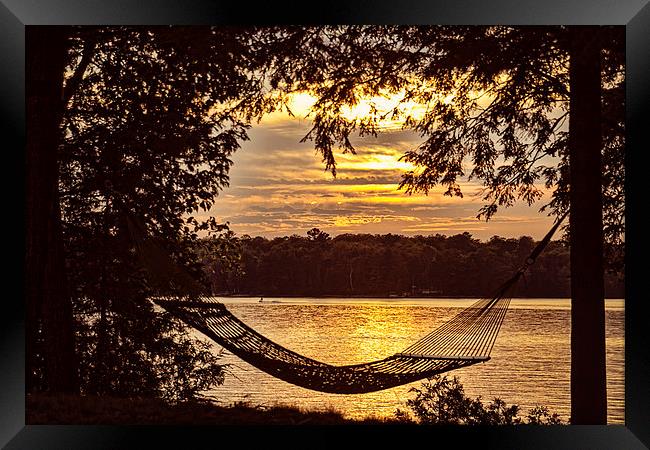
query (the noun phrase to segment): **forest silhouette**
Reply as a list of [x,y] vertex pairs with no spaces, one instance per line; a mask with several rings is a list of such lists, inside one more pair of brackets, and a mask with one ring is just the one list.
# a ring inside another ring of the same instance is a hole
[[[509,238],[494,236],[485,242],[475,238],[467,232],[449,236],[439,234],[424,236],[407,236],[395,234],[344,234],[333,237],[315,228],[304,236],[294,235],[270,239],[258,236],[228,237],[231,255],[203,253],[205,280],[215,295],[313,296],[376,297],[480,297],[486,295],[520,268],[536,243],[531,237]],[[527,297],[566,298],[570,297],[569,252],[565,242],[553,241],[529,269],[524,280],[518,284],[514,296]],[[608,298],[621,298],[625,295],[623,273],[611,270],[606,275],[605,293]]]

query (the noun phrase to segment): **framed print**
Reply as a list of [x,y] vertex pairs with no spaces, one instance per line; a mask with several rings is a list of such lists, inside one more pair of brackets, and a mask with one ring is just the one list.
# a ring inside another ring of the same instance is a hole
[[310,5],[310,9],[275,4],[270,11],[217,2],[4,2],[0,7],[4,125],[14,178],[5,178],[7,198],[18,199],[20,245],[12,279],[20,295],[6,297],[2,344],[2,444],[9,448],[129,448],[136,445],[193,446],[227,437],[252,446],[252,440],[298,436],[301,442],[358,437],[377,441],[396,435],[411,442],[432,439],[505,448],[646,448],[650,446],[644,301],[639,291],[640,155],[648,144],[642,120],[648,107],[647,64],[650,6],[642,0],[620,2],[482,3],[477,1]]

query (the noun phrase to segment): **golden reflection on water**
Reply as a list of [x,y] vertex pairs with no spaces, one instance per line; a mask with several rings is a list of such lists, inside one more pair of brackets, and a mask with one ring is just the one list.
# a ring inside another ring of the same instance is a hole
[[[401,341],[408,329],[414,328],[414,315],[411,308],[393,308],[377,305],[367,305],[358,312],[356,320],[352,321],[353,329],[348,337],[363,343],[354,347],[350,353],[352,360],[348,363],[360,363],[386,357],[404,349]],[[345,364],[347,361],[338,361],[339,364]]]
[[[245,322],[276,342],[303,355],[331,364],[356,364],[384,358],[404,349],[470,304],[475,299],[386,299],[382,300],[336,299],[266,299],[263,304],[254,299],[225,299],[228,309]],[[545,299],[514,299],[492,352],[490,361],[447,373],[460,378],[468,395],[488,400],[498,397],[510,404],[519,404],[522,415],[535,405],[545,405],[568,420],[570,409],[570,305],[568,300]],[[228,353],[222,362],[233,364],[225,383],[209,393],[218,401],[227,404],[239,401],[247,401],[254,405],[288,404],[313,409],[335,408],[349,417],[392,416],[397,408],[406,409],[405,403],[412,395],[408,389],[419,386],[420,382],[368,394],[345,395],[325,394],[297,387],[276,379],[243,362]],[[607,335],[608,419],[610,423],[624,423],[624,318],[623,301],[607,301]]]

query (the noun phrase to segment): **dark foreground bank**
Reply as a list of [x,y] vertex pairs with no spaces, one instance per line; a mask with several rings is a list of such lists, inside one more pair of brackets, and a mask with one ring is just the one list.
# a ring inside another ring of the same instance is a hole
[[238,404],[227,407],[220,406],[205,402],[181,402],[172,404],[159,399],[127,399],[107,397],[95,397],[35,395],[28,395],[26,401],[26,425],[55,425],[151,425],[157,424],[168,425],[299,425],[394,424],[403,423],[395,419],[368,418],[363,420],[352,420],[344,418],[341,414],[335,411],[304,411],[298,408],[287,406],[280,406],[265,408]]

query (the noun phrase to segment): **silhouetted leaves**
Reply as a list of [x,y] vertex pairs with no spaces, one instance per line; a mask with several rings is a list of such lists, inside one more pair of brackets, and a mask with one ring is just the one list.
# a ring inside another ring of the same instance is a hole
[[[525,418],[520,417],[518,404],[509,406],[502,400],[497,398],[486,404],[478,397],[473,399],[466,396],[463,386],[457,377],[449,378],[445,376],[437,375],[421,383],[421,387],[409,389],[416,394],[414,398],[407,400],[406,404],[416,421],[421,424],[434,425],[515,425],[523,424],[540,425],[551,425],[564,423],[557,413],[550,414],[548,408],[544,406],[537,406],[531,409]],[[406,422],[411,420],[409,413],[398,409],[395,413],[396,417]]]
[[200,277],[204,264],[189,245],[196,241],[199,232],[222,233],[228,228],[212,217],[197,219],[196,213],[209,211],[219,191],[229,183],[230,156],[246,138],[247,123],[231,112],[236,102],[256,89],[246,70],[243,30],[224,28],[163,27],[141,28],[119,27],[75,28],[71,45],[67,83],[68,102],[61,130],[59,176],[65,241],[78,328],[78,344],[84,393],[109,393],[113,395],[150,395],[184,399],[223,379],[223,368],[217,364],[218,358],[203,345],[187,335],[187,329],[178,320],[153,308],[146,297],[157,293],[150,287],[134,255],[125,220],[125,213],[134,215],[169,252],[178,263]]
[[[304,139],[313,141],[326,166],[335,174],[336,164],[333,151],[337,147],[349,152],[354,152],[354,135],[376,135],[385,117],[402,118],[405,128],[419,132],[423,139],[419,146],[406,152],[402,159],[415,165],[416,169],[405,173],[400,187],[409,192],[427,192],[435,185],[446,186],[446,195],[462,196],[459,180],[464,178],[480,180],[484,187],[482,196],[486,203],[478,212],[479,218],[489,219],[502,206],[510,206],[519,200],[532,204],[542,199],[542,186],[553,189],[550,202],[544,205],[558,215],[568,208],[567,133],[569,103],[568,74],[568,29],[562,26],[468,26],[332,26],[328,27],[285,27],[260,30],[255,39],[260,42],[258,65],[268,84],[288,92],[308,91],[318,99],[310,112],[313,126]],[[601,27],[604,159],[603,184],[606,241],[615,247],[623,241],[624,150],[624,31],[622,27]],[[342,113],[346,106],[354,106],[362,97],[400,95],[404,96],[391,111],[380,113],[372,107],[367,117],[351,118]],[[406,101],[424,106],[420,116],[405,108]],[[281,107],[282,101],[268,103],[271,109]]]

